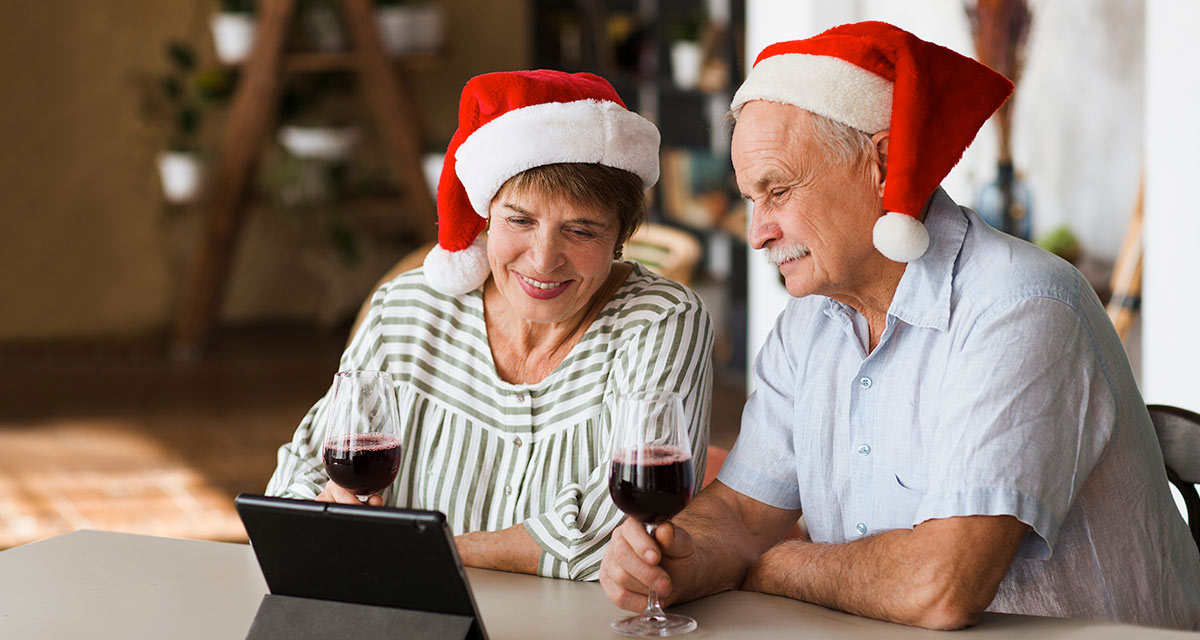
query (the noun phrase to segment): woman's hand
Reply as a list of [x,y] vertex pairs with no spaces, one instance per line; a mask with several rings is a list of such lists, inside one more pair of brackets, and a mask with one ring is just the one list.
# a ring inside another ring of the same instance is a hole
[[322,502],[345,504],[353,504],[357,505],[366,504],[370,506],[384,506],[383,498],[378,494],[374,494],[368,497],[365,501],[358,498],[358,496],[330,480],[326,485],[324,490],[316,498],[317,501]]

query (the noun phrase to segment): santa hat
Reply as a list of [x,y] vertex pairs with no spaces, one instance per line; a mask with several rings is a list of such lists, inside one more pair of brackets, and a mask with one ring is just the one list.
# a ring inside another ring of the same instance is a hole
[[536,70],[484,74],[471,79],[463,89],[459,109],[459,126],[448,147],[437,192],[438,244],[424,259],[426,281],[437,290],[456,296],[483,285],[490,273],[485,240],[481,238],[492,199],[508,179],[530,168],[557,163],[595,163],[628,171],[641,178],[644,188],[650,188],[658,180],[659,131],[650,121],[627,109],[607,80],[592,74]]
[[761,100],[790,104],[870,134],[890,129],[885,186],[882,201],[886,214],[876,222],[872,236],[876,248],[887,258],[901,263],[915,260],[925,253],[930,238],[918,217],[926,201],[962,155],[984,122],[1011,94],[1014,86],[1008,79],[984,65],[944,47],[923,40],[892,25],[880,22],[865,22],[835,27],[809,39],[772,44],[762,51],[731,104],[735,112],[748,101]]

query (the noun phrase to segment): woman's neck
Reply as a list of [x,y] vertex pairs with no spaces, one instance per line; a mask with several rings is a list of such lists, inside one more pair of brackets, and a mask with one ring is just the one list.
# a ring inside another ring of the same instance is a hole
[[632,271],[632,264],[616,263],[604,284],[583,308],[562,322],[552,323],[531,322],[522,317],[501,293],[490,278],[485,284],[483,294],[485,323],[490,347],[499,377],[512,384],[533,384],[541,381],[561,363],[586,332],[592,322]]

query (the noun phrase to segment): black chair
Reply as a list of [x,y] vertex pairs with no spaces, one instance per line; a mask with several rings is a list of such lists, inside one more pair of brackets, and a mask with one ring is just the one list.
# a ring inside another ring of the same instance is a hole
[[1200,547],[1200,498],[1196,486],[1200,481],[1200,414],[1173,406],[1150,404],[1147,408],[1152,419],[1163,454],[1168,479],[1181,493],[1187,510],[1189,527],[1194,540]]

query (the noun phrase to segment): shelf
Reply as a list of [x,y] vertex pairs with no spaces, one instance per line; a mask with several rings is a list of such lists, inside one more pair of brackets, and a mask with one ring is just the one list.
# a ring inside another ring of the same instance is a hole
[[[335,71],[353,71],[359,69],[360,63],[358,54],[351,52],[293,52],[285,54],[282,64],[284,71],[288,73],[305,73]],[[408,55],[390,60],[398,67],[408,70],[433,69],[444,59],[444,51]]]

